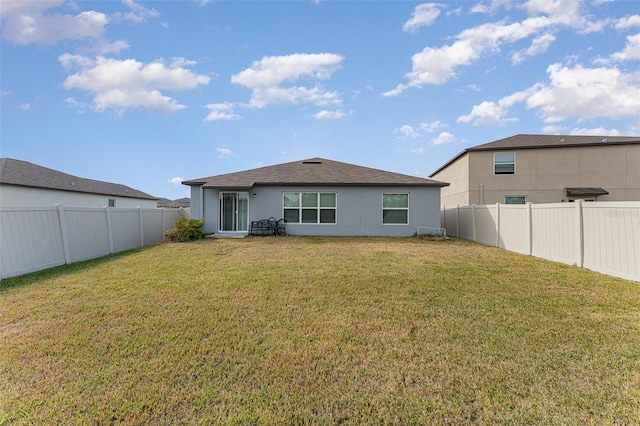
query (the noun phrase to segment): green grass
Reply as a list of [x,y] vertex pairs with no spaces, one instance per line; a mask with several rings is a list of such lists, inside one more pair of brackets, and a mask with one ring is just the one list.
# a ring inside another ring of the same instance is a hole
[[0,282],[0,424],[146,423],[177,424],[640,424],[640,284],[460,240],[433,241],[417,238],[336,238],[268,237],[166,244],[37,273]]

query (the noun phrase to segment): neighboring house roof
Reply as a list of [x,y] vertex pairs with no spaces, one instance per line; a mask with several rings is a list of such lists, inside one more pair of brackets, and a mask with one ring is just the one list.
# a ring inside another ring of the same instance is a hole
[[177,208],[181,208],[179,207],[185,208],[190,207],[190,198],[186,197],[174,200],[163,198],[158,199],[158,207]]
[[24,161],[7,158],[0,158],[0,184],[12,185],[36,188],[59,190],[84,193],[143,199],[157,200],[157,198],[143,192],[124,185],[82,178],[37,165]]
[[458,154],[430,175],[433,176],[447,167],[468,152],[481,151],[515,150],[524,149],[557,148],[598,146],[609,145],[617,145],[640,144],[640,136],[629,137],[611,136],[587,136],[565,135],[549,135],[519,134],[510,137],[468,148]]
[[344,186],[362,186],[366,185],[389,186],[428,186],[439,187],[448,186],[448,183],[370,168],[319,158],[312,158],[306,160],[291,162],[244,171],[184,181],[182,184],[224,189],[248,189],[256,185],[288,185],[311,186],[325,185]]

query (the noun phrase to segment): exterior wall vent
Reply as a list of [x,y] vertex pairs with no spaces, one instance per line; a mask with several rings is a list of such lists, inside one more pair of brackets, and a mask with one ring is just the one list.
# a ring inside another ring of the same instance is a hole
[[320,161],[304,161],[301,163],[306,164],[322,164],[322,162]]

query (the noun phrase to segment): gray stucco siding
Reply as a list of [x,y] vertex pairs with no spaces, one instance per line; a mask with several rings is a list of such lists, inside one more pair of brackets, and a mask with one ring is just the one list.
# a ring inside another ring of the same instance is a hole
[[[304,224],[286,223],[286,233],[291,235],[374,236],[410,236],[416,233],[418,226],[440,227],[440,187],[406,186],[256,186],[249,191],[248,222],[273,217],[280,219],[284,215],[282,201],[284,192],[323,192],[336,193],[336,224]],[[382,224],[382,195],[386,193],[409,193],[409,224]],[[205,187],[202,191],[203,199],[202,208],[204,220],[203,233],[218,233],[219,214],[218,210],[220,190]],[[197,213],[199,189],[192,186],[192,215],[197,218]]]

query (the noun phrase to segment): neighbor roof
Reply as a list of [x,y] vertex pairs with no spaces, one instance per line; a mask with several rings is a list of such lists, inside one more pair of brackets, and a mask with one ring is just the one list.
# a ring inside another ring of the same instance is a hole
[[186,208],[190,207],[190,198],[187,197],[174,200],[163,198],[158,199],[158,207],[179,208],[179,207]]
[[77,192],[142,199],[157,200],[157,198],[143,192],[124,185],[82,178],[37,165],[24,161],[7,158],[0,158],[0,183],[2,184]]
[[319,185],[354,186],[376,185],[381,186],[430,186],[439,187],[448,186],[448,183],[370,168],[319,158],[313,158],[305,160],[291,162],[244,171],[185,181],[182,184],[225,189],[248,189],[256,185],[288,185],[315,186]]
[[613,136],[587,136],[565,135],[549,135],[519,134],[510,137],[468,148],[458,154],[430,175],[433,176],[450,165],[466,153],[476,151],[486,151],[507,150],[553,148],[598,146],[607,145],[617,145],[640,144],[640,136],[627,137]]

